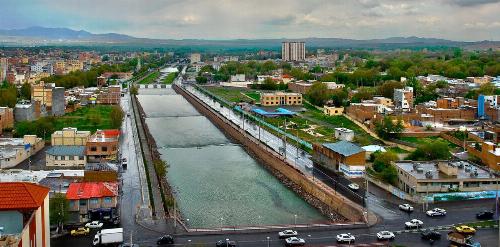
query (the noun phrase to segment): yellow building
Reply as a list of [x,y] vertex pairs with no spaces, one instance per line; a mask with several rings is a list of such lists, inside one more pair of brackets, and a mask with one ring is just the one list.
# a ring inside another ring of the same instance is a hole
[[67,62],[65,68],[65,72],[68,73],[70,72],[83,70],[83,62],[82,62],[78,60],[71,60]]
[[302,94],[298,93],[273,92],[275,93],[261,93],[260,101],[262,106],[269,106],[288,105],[302,105]]
[[57,61],[56,63],[55,61],[54,70],[60,71],[64,71],[65,69],[65,62],[63,61]]
[[324,111],[324,114],[330,116],[342,115],[344,111],[344,108],[342,107],[331,107],[325,106],[323,107]]
[[91,135],[91,131],[79,131],[75,128],[65,128],[64,129],[59,131],[55,131],[51,136],[51,142],[52,146],[62,145],[67,146],[85,146]]

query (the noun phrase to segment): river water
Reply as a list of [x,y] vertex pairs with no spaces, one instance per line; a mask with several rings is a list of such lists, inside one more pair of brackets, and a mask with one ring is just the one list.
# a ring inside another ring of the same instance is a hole
[[197,228],[211,228],[239,226],[311,223],[326,222],[325,217],[296,194],[285,186],[254,159],[239,145],[230,140],[206,118],[196,111],[181,95],[177,95],[170,87],[166,89],[140,89],[138,98],[146,114],[146,122],[156,142],[162,158],[169,164],[168,173],[168,179],[176,194],[179,209],[190,227]]

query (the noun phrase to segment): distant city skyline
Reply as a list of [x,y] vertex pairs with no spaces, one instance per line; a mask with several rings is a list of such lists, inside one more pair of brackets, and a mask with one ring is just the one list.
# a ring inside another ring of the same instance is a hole
[[460,41],[500,40],[500,0],[423,0],[419,1],[401,0],[354,0],[350,1],[332,0],[313,0],[309,1],[293,0],[256,0],[252,1],[232,0],[214,0],[210,1],[192,0],[150,0],[146,1],[126,0],[89,0],[85,1],[75,0],[56,1],[52,0],[30,0],[22,1],[0,0],[0,17],[1,29],[25,28],[33,26],[64,27],[78,30],[82,29],[94,33],[106,33],[111,32],[125,34],[137,37],[171,39],[216,39],[305,38],[309,37],[367,39],[416,36],[421,37],[450,39]]

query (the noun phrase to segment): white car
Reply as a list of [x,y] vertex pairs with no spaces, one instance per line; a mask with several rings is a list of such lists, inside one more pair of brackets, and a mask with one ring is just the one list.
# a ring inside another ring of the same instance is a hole
[[394,239],[395,237],[394,233],[389,231],[381,231],[376,234],[378,240],[387,240]]
[[416,219],[413,219],[407,222],[405,222],[406,229],[407,228],[417,228],[422,226],[423,224],[424,223],[420,220]]
[[347,186],[352,190],[356,191],[359,190],[360,186],[359,185],[355,183],[352,183]]
[[413,206],[412,206],[409,204],[401,204],[400,206],[399,204],[399,209],[407,212],[412,212],[414,210]]
[[426,213],[427,215],[432,217],[435,216],[445,216],[446,214],[446,210],[439,208],[435,208],[431,210],[428,210]]
[[284,238],[295,237],[298,235],[297,231],[291,230],[285,230],[278,233],[278,234],[280,238]]
[[301,238],[294,237],[290,237],[290,238],[285,239],[285,245],[288,246],[304,246],[305,244],[305,240]]
[[346,242],[350,243],[355,241],[355,237],[351,234],[350,233],[346,233],[344,234],[340,234],[336,236],[337,243],[338,242]]
[[86,222],[85,227],[93,229],[97,228],[101,228],[103,225],[103,223],[98,221],[93,221],[88,223],[87,224]]

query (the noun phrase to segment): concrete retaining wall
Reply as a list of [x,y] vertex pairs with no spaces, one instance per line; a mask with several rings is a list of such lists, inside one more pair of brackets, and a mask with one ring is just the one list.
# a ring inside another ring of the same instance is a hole
[[[278,172],[296,185],[307,194],[313,197],[323,203],[342,216],[353,222],[361,222],[365,221],[363,214],[363,208],[337,193],[326,185],[303,174],[300,170],[296,169],[285,161],[281,159],[281,156],[251,136],[246,134],[237,126],[207,106],[202,102],[188,92],[176,85],[172,85],[173,89],[184,97],[202,114],[211,120],[216,126],[222,130],[229,136],[243,145],[247,151],[253,154],[265,165],[269,168]],[[326,211],[319,209],[323,212]]]

